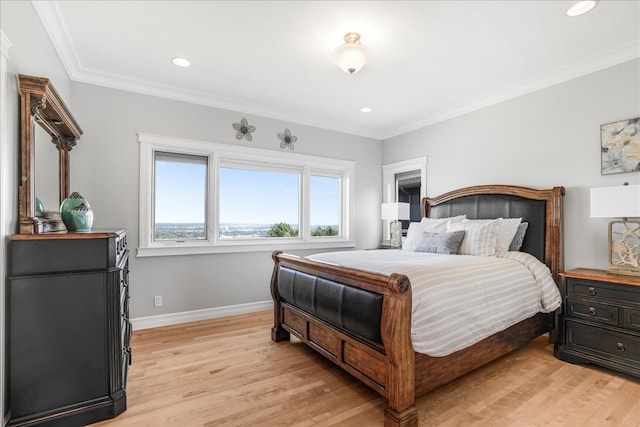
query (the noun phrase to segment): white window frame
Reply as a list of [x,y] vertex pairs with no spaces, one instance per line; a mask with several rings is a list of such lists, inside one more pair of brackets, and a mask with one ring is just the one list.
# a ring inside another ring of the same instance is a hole
[[[354,188],[355,162],[294,153],[217,143],[208,141],[165,136],[146,133],[138,133],[138,140],[140,147],[139,242],[137,257],[243,252],[354,247],[355,241],[353,233],[354,211]],[[298,238],[222,239],[218,238],[219,220],[218,183],[220,165],[227,163],[263,164],[270,168],[296,168],[301,170],[300,207],[300,231]],[[163,241],[154,241],[152,236],[153,230],[154,151],[182,154],[208,156],[207,240]],[[310,236],[310,184],[309,176],[326,174],[341,177],[341,201],[340,236]]]

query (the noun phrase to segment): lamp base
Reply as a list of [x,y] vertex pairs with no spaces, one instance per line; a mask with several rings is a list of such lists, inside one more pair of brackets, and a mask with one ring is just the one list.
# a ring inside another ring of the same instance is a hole
[[624,217],[622,221],[614,220],[609,223],[609,252],[608,256],[609,260],[609,272],[616,274],[620,274],[640,276],[640,221],[628,221]]
[[390,246],[398,248],[402,247],[402,226],[400,221],[396,220],[394,221],[390,221]]
[[609,268],[607,272],[611,274],[622,275],[627,275],[636,276],[640,277],[640,270],[626,269],[622,268]]

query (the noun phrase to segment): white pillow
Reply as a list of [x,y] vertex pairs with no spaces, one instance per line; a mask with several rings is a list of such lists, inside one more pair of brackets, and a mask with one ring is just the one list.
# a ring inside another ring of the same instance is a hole
[[445,218],[431,218],[425,217],[419,222],[411,222],[407,231],[407,236],[403,243],[402,250],[415,251],[419,240],[424,232],[438,233],[447,231],[447,226],[448,222],[459,222],[466,218],[466,214],[453,217]]
[[460,222],[466,219],[466,215],[457,215],[459,216],[444,218],[435,218],[423,217],[420,222],[423,226],[423,232],[446,232],[447,223],[452,222]]
[[500,226],[497,232],[496,237],[496,255],[500,256],[504,254],[509,251],[509,248],[512,241],[523,218],[503,218],[500,223]]
[[496,237],[497,231],[500,225],[500,219],[494,220],[468,220],[460,222],[452,222],[447,225],[447,232],[465,230],[465,236],[460,246],[458,253],[464,255],[487,256],[495,256],[496,252]]
[[465,219],[461,222],[472,222],[480,224],[487,224],[493,221],[498,221],[499,223],[495,236],[496,240],[495,251],[495,255],[500,256],[504,255],[509,249],[509,247],[522,220],[522,218],[498,218],[496,219]]

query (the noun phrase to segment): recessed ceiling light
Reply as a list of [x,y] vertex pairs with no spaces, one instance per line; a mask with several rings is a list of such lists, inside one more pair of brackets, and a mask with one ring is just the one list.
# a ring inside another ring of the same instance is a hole
[[374,110],[370,107],[364,107],[360,109],[361,112],[366,113],[372,112]]
[[596,5],[597,1],[595,0],[586,0],[582,1],[578,1],[573,4],[567,11],[567,15],[572,17],[581,15],[586,13],[593,9]]
[[178,57],[174,57],[173,59],[172,57],[172,61],[176,66],[183,67],[188,67],[191,65],[190,61],[184,58]]

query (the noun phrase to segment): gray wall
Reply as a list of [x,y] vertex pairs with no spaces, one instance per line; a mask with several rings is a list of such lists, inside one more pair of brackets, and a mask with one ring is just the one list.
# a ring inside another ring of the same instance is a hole
[[[379,206],[381,198],[381,169],[382,147],[381,141],[229,111],[83,84],[72,84],[73,110],[85,133],[71,154],[71,191],[78,191],[88,198],[94,212],[94,228],[124,227],[128,230],[130,246],[135,249],[138,243],[139,147],[135,133],[144,132],[275,150],[285,156],[291,151],[280,149],[276,134],[289,127],[298,138],[294,152],[356,161],[355,188],[355,234],[357,248],[375,248],[380,240]],[[249,253],[159,257],[131,258],[131,314],[133,318],[270,300],[269,283],[272,266],[271,251]],[[237,141],[231,124],[238,121],[245,116],[257,129],[253,135],[253,142]],[[153,295],[163,295],[163,307],[153,307]]]
[[564,198],[565,268],[581,267],[606,268],[608,219],[591,219],[589,209],[589,188],[604,186],[640,183],[640,173],[636,172],[601,176],[600,170],[600,125],[611,122],[640,116],[640,60],[634,60],[514,99],[408,133],[385,141],[383,148],[383,164],[410,158],[427,155],[427,195],[434,196],[459,187],[483,184],[509,184],[541,188],[564,186],[567,190]]

